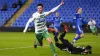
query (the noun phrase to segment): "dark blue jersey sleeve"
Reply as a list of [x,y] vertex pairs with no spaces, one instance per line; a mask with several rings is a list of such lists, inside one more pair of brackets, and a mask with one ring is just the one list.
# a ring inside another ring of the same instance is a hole
[[72,26],[76,26],[76,19],[73,19],[72,24]]
[[72,26],[76,26],[76,21],[77,17],[76,19],[77,15],[74,15],[72,23]]
[[51,23],[54,24],[55,17],[53,17]]

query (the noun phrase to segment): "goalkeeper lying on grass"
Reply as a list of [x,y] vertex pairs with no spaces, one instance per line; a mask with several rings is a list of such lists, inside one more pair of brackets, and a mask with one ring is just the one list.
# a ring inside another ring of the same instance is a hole
[[61,50],[69,52],[71,54],[92,54],[92,47],[89,45],[88,45],[85,47],[74,47],[68,40],[61,37],[62,38],[59,38],[62,43],[55,43],[56,47],[57,47]]

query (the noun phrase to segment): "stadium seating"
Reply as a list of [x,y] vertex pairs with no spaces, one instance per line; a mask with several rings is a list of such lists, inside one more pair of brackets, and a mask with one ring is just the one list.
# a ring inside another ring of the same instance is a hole
[[[19,2],[17,1],[19,0],[0,0],[0,28],[2,26],[14,15],[20,7],[20,6],[15,7],[17,8],[12,8],[12,4],[15,3]],[[7,4],[7,10],[5,11],[1,10],[4,4]],[[21,0],[23,4],[27,1],[25,0]]]
[[[63,18],[63,22],[72,22],[73,17],[76,12],[76,11],[78,7],[82,7],[83,8],[83,12],[82,15],[84,18],[84,20],[88,22],[90,18],[93,18],[95,21],[96,19],[97,25],[100,29],[100,14],[99,16],[100,12],[100,2],[99,4],[100,0],[64,0],[65,2],[65,4],[57,11],[59,12],[61,17]],[[47,11],[48,11],[59,4],[61,1],[62,0],[51,0],[53,1],[49,0],[35,0],[26,10],[16,21],[12,26],[13,27],[25,27],[25,25],[30,17],[31,17],[34,12],[36,12],[36,5],[39,3],[43,3],[44,7],[44,10]],[[51,22],[52,17],[56,16],[55,15],[54,13],[50,15],[49,15],[46,20],[47,22]],[[30,27],[35,25],[34,24],[33,22],[31,25],[30,23]]]

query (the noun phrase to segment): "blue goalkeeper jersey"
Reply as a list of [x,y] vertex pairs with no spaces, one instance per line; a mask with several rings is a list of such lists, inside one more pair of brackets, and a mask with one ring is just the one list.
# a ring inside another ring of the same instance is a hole
[[54,25],[54,27],[60,27],[60,23],[62,22],[62,18],[60,17],[53,17],[52,21]]

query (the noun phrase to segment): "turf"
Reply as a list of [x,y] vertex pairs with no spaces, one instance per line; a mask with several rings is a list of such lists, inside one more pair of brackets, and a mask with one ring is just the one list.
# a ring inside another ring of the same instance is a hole
[[[39,47],[36,49],[33,48],[33,44],[36,39],[35,34],[31,32],[29,32],[25,34],[24,34],[21,32],[0,32],[0,56],[53,56],[53,55],[47,41],[44,39],[44,41],[43,39],[44,45],[43,47]],[[100,43],[99,45],[100,41],[100,38],[96,38],[92,33],[85,33],[85,37],[81,39],[78,41],[77,42],[76,46],[82,46],[91,45],[93,48],[93,54],[89,55],[85,55],[87,56],[100,56],[100,50],[99,52],[100,48]],[[57,55],[60,56],[85,56],[83,55],[81,55],[77,54],[79,55],[73,54],[75,55],[71,54],[70,54],[64,51],[62,51],[55,47],[56,49]],[[73,39],[73,37],[76,35],[73,33],[67,33],[65,38],[67,38],[71,43]],[[50,32],[50,36],[52,37],[53,40],[53,36]]]

